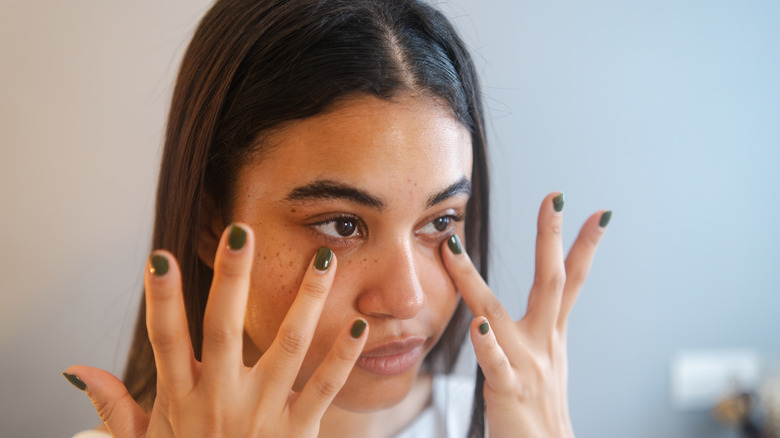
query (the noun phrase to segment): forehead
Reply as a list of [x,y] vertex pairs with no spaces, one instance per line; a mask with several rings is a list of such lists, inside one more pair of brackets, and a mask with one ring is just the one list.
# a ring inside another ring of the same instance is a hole
[[336,180],[392,197],[392,188],[408,183],[422,191],[439,189],[465,177],[470,180],[472,158],[471,137],[468,131],[452,114],[447,107],[434,99],[405,97],[388,100],[368,96],[346,100],[326,113],[287,124],[264,139],[261,153],[256,161],[244,167],[239,177],[239,186],[252,181],[262,185],[261,190],[267,192],[290,189],[297,185],[320,179]]

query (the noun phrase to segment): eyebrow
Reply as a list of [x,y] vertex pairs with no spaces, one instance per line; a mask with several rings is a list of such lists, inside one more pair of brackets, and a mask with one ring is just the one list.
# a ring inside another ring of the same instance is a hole
[[330,180],[319,180],[309,184],[298,187],[289,192],[285,199],[289,201],[303,201],[317,199],[343,199],[379,210],[385,209],[386,205],[384,201],[362,190],[352,186]]
[[449,186],[440,192],[430,197],[427,203],[427,207],[431,207],[441,202],[450,198],[464,193],[466,196],[470,196],[472,192],[472,184],[464,175],[459,180]]
[[[342,199],[382,211],[386,208],[386,204],[382,199],[372,195],[365,191],[347,184],[341,183],[331,180],[318,180],[311,183],[295,188],[289,192],[285,198],[288,201],[296,202],[319,199],[331,200]],[[449,198],[462,194],[471,196],[472,185],[464,175],[457,181],[429,198],[427,202],[427,207],[431,207]]]

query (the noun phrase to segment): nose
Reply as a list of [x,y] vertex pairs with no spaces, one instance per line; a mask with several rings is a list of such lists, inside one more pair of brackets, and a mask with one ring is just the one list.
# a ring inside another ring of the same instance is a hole
[[376,249],[382,253],[379,261],[366,272],[360,293],[357,299],[357,308],[363,315],[378,317],[388,317],[400,319],[411,319],[418,313],[425,303],[425,296],[414,261],[414,256],[410,242],[399,242],[388,247]]

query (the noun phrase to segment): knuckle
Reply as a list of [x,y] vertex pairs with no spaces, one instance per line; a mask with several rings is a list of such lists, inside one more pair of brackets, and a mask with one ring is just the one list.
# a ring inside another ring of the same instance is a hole
[[310,281],[312,282],[307,282],[302,285],[300,292],[305,294],[316,299],[320,299],[324,298],[328,294],[329,289],[325,283],[314,281]]
[[349,349],[342,346],[341,348],[336,348],[334,352],[335,357],[338,362],[345,365],[351,365],[355,360],[353,353]]
[[215,276],[219,276],[229,278],[238,278],[247,274],[247,268],[244,263],[241,263],[241,260],[237,260],[237,257],[225,254],[222,254],[216,258],[214,268]]
[[339,391],[342,387],[338,383],[328,378],[324,378],[316,382],[316,383],[313,389],[318,396],[324,399],[329,399],[334,397]]
[[289,328],[280,329],[278,336],[278,340],[280,348],[283,352],[290,356],[298,356],[304,354],[307,348],[307,337],[302,333],[297,330]]
[[164,332],[150,331],[149,335],[150,341],[157,351],[164,354],[172,352],[182,345],[183,338],[177,333]]
[[501,322],[508,317],[507,311],[498,299],[493,298],[490,301],[486,309],[486,315],[491,324]]
[[210,342],[217,345],[224,345],[243,340],[242,339],[242,331],[229,326],[229,325],[217,323],[209,323],[204,329],[204,339],[206,339]]
[[494,341],[491,346],[489,344],[487,353],[488,355],[488,359],[485,364],[485,366],[491,373],[498,374],[503,373],[508,366],[509,365],[506,359],[503,355],[501,351],[497,347]]
[[550,272],[538,272],[535,276],[535,284],[537,284],[548,290],[551,289],[555,290],[562,289],[566,282],[567,277],[566,273],[562,270],[557,269]]
[[558,220],[554,220],[549,222],[539,223],[537,228],[538,232],[538,239],[547,241],[550,240],[558,240],[562,238],[562,221]]
[[559,219],[546,224],[542,227],[541,232],[543,234],[547,237],[554,238],[561,238],[562,234],[562,223]]
[[585,244],[593,248],[597,247],[600,241],[601,237],[603,233],[599,233],[591,232],[590,233],[586,232],[587,233],[582,233],[582,238]]
[[553,287],[557,289],[562,288],[566,282],[566,273],[562,270],[557,270],[548,277],[547,282],[548,286]]
[[134,402],[129,393],[125,393],[117,399],[109,400],[93,400],[93,404],[100,418],[107,424],[113,423],[117,414],[118,416],[118,406],[124,402]]

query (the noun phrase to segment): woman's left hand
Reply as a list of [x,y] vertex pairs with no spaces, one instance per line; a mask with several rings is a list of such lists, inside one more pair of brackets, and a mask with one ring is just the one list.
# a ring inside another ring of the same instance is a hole
[[443,259],[457,289],[476,318],[472,322],[470,332],[477,359],[485,375],[484,396],[486,407],[486,418],[492,438],[505,437],[574,437],[568,412],[567,389],[566,326],[568,316],[588,274],[597,246],[606,225],[602,219],[606,211],[597,212],[586,221],[564,262],[561,236],[563,199],[559,191],[548,195],[542,203],[538,220],[535,278],[530,294],[526,316],[515,322],[488,287],[465,253],[456,235],[446,242],[450,249],[443,248]]

